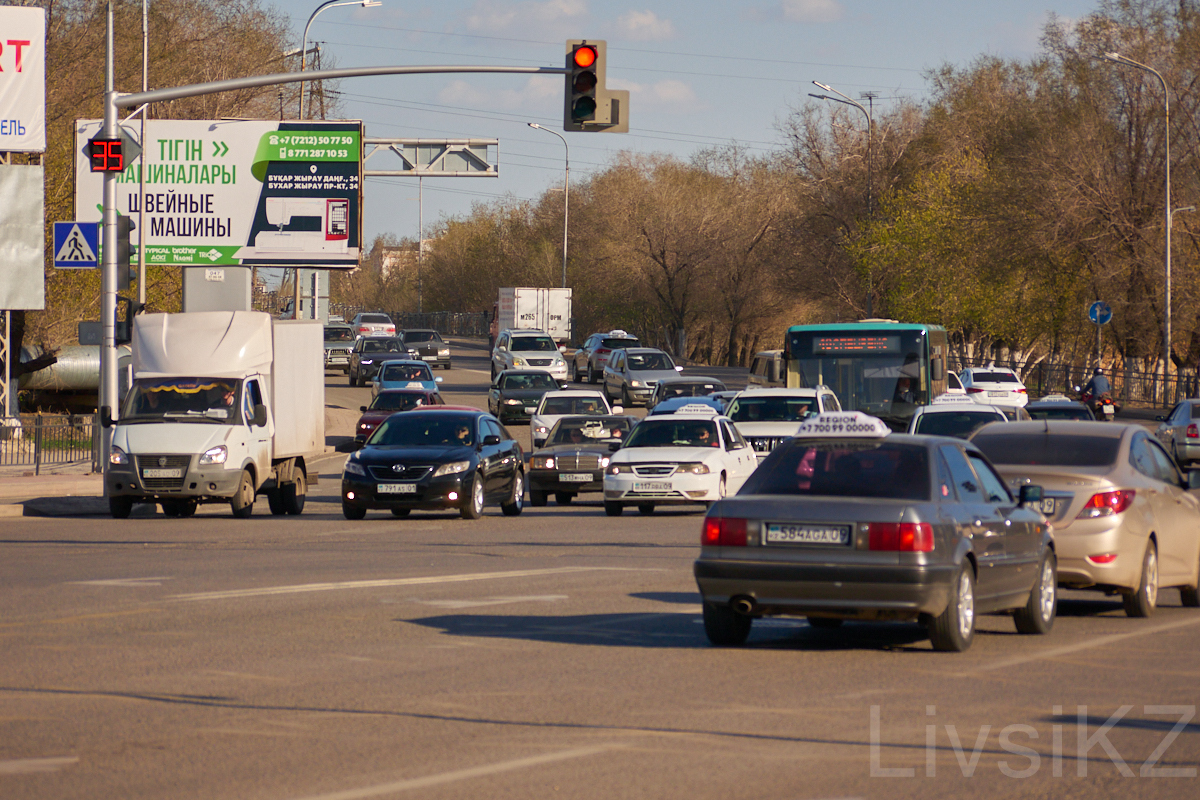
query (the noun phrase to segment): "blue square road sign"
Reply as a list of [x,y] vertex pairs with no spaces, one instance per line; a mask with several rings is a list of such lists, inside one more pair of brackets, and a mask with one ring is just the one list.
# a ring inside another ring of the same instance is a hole
[[99,223],[89,222],[66,221],[54,223],[54,267],[59,268],[68,268],[85,269],[98,267],[99,241]]

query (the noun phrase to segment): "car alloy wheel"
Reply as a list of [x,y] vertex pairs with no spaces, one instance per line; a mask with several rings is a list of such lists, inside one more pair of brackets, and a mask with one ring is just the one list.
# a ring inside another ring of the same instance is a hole
[[466,519],[478,519],[483,515],[484,499],[484,490],[482,478],[476,471],[469,489],[469,493],[461,509],[461,516]]
[[1014,623],[1018,632],[1024,634],[1047,634],[1053,626],[1056,613],[1057,591],[1056,557],[1052,552],[1047,552],[1040,565],[1038,572],[1038,579],[1032,589],[1026,605],[1016,611],[1014,615]]
[[1143,558],[1140,584],[1137,590],[1123,594],[1124,608],[1128,617],[1147,618],[1153,614],[1157,604],[1158,584],[1159,577],[1156,545],[1153,540],[1149,540]]
[[966,561],[961,566],[951,585],[951,595],[946,608],[942,613],[929,621],[930,640],[935,650],[950,652],[962,652],[969,648],[973,640],[975,622],[974,575],[971,563]]
[[511,498],[509,502],[501,504],[502,513],[506,516],[516,516],[520,514],[523,509],[524,495],[524,475],[522,470],[518,469],[514,477]]

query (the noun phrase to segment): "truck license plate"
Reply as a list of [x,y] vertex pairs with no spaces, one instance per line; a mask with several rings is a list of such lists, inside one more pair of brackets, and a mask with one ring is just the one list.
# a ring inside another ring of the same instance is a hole
[[417,489],[416,484],[412,483],[383,483],[378,485],[377,489],[380,494],[403,494],[416,493]]
[[169,468],[165,469],[153,468],[148,469],[143,469],[142,474],[142,478],[177,478],[182,477],[183,473],[182,469],[178,468]]

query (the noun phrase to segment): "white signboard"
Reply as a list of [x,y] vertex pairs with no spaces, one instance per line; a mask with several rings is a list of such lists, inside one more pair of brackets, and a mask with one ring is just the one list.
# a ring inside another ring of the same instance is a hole
[[[44,171],[41,165],[0,165],[0,310],[40,310],[44,308],[44,255],[45,239],[44,216]],[[5,413],[0,407],[0,417]]]
[[45,150],[46,93],[45,88],[45,12],[42,8],[0,6],[0,151],[29,152],[41,152]]
[[[140,158],[118,175],[118,213],[136,221],[143,204],[139,194],[139,174],[145,170],[145,231],[134,230],[131,239],[145,244],[148,264],[187,266],[300,266],[337,269],[358,267],[361,244],[362,123],[357,121],[149,120]],[[103,173],[93,173],[83,152],[87,141],[101,129],[100,120],[89,120],[76,123],[76,220],[100,221]]]

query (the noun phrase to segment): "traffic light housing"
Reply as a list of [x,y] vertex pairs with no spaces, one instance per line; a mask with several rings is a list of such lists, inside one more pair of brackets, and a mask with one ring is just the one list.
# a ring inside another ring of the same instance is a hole
[[602,40],[568,40],[566,44],[566,77],[563,130],[579,132],[628,132],[628,91],[608,90],[605,84],[606,56],[606,42]]
[[132,252],[130,232],[137,227],[129,216],[120,215],[117,220],[117,265],[118,291],[126,291],[130,288]]

